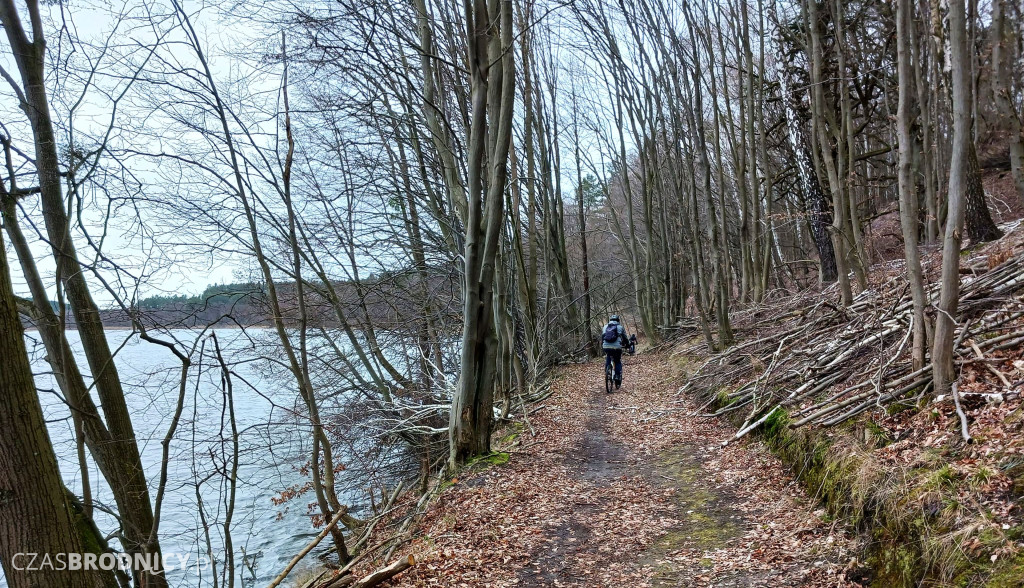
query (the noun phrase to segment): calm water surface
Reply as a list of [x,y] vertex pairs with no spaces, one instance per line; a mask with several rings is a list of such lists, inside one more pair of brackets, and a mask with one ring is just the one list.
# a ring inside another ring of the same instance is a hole
[[[277,507],[271,500],[281,491],[307,481],[299,469],[309,456],[309,429],[301,414],[298,397],[288,378],[269,374],[250,341],[253,330],[219,329],[215,332],[227,361],[232,364],[234,406],[239,434],[240,455],[232,534],[239,583],[244,586],[265,584],[316,534],[306,513],[311,493]],[[228,485],[223,466],[231,464],[231,432],[219,366],[212,360],[212,343],[208,342],[204,359],[195,358],[189,376],[182,419],[171,444],[168,484],[161,514],[160,537],[163,552],[189,554],[192,563],[209,556],[203,526],[203,515],[210,528],[210,542],[220,570],[223,566],[223,521],[226,513]],[[153,489],[159,480],[162,445],[177,403],[181,364],[171,352],[159,346],[143,342],[127,331],[109,330],[106,335],[112,348],[118,348],[116,362],[123,381],[149,484]],[[71,421],[50,374],[37,333],[25,334],[50,433],[67,485],[79,494],[82,488]],[[193,566],[167,573],[173,587],[188,588],[212,585],[211,566]],[[97,504],[113,503],[95,464],[90,459],[89,472]],[[103,533],[116,528],[111,517],[96,510],[96,519]],[[171,332],[189,345],[198,334],[187,331]],[[84,367],[77,333],[73,331],[68,335]],[[0,571],[0,588],[8,586]]]

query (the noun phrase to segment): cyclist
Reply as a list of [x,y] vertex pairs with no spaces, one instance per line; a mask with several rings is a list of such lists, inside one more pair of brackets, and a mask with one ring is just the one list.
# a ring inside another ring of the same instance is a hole
[[637,340],[636,333],[629,335],[629,344],[628,351],[630,355],[634,355],[636,351]]
[[614,380],[616,388],[621,387],[622,375],[622,365],[621,361],[623,346],[628,344],[625,327],[621,325],[620,318],[618,315],[612,315],[603,330],[602,339],[602,348],[606,357],[606,368],[614,361]]

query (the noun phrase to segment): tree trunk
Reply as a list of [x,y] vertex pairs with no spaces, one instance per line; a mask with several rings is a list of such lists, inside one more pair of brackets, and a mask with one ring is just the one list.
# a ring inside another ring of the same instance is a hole
[[990,215],[981,179],[981,171],[973,138],[968,148],[966,178],[965,219],[966,233],[972,245],[997,239],[1002,237],[1003,233],[995,224]]
[[584,190],[580,149],[579,128],[577,115],[575,87],[573,93],[573,100],[574,106],[573,115],[574,151],[575,159],[577,187],[577,212],[580,237],[582,275],[583,303],[584,316],[583,321],[584,326],[582,334],[585,338],[588,355],[595,358],[598,354],[595,342],[591,312],[591,301],[587,233],[585,197]]
[[[683,88],[687,95],[683,101],[686,117],[697,138],[695,149],[698,155],[702,182],[701,187],[708,213],[707,219],[711,230],[710,244],[713,262],[715,266],[714,301],[718,330],[718,351],[723,350],[733,344],[733,334],[729,319],[729,293],[727,289],[728,278],[723,249],[723,239],[719,236],[725,227],[719,227],[714,195],[712,188],[710,163],[703,115],[704,111],[700,85],[702,78],[699,56],[694,52],[692,63],[693,89],[689,81],[689,71],[682,71]],[[694,232],[699,233],[699,224],[694,224]],[[699,206],[694,195],[694,204],[695,210]],[[690,99],[695,101],[691,107]],[[754,206],[758,206],[755,199]]]
[[[62,481],[37,394],[24,342],[23,330],[17,310],[4,243],[0,235],[0,355],[3,359],[3,367],[0,371],[0,459],[0,559],[10,588],[98,588],[104,586],[103,574],[97,570],[72,572],[53,568],[61,567],[57,554],[99,553],[98,546],[85,544]],[[43,565],[43,556],[50,560],[51,567]]]
[[898,103],[897,123],[899,146],[899,157],[898,180],[901,225],[904,243],[905,256],[914,306],[912,356],[913,366],[916,371],[924,366],[927,341],[924,309],[927,303],[917,241],[919,230],[917,191],[912,172],[914,142],[912,137],[911,94],[914,83],[910,62],[909,29],[912,25],[913,0],[897,0],[897,43]]
[[467,193],[469,206],[466,228],[464,287],[464,318],[460,379],[452,403],[449,428],[451,465],[455,466],[474,456],[489,453],[490,429],[492,423],[496,345],[492,308],[495,265],[504,218],[503,209],[515,90],[512,45],[512,12],[510,0],[500,0],[489,10],[485,0],[474,0],[467,4],[467,45],[471,84],[472,120],[469,132]]
[[1014,34],[1012,22],[1008,23],[1006,12],[1009,7],[1006,0],[993,0],[991,29],[992,39],[992,90],[1001,126],[1008,132],[1011,173],[1019,200],[1024,201],[1024,140],[1020,115],[1014,104],[1011,93],[1013,64],[1016,58],[1016,38]]
[[958,304],[960,247],[972,141],[971,135],[969,61],[964,0],[949,0],[949,15],[953,129],[952,154],[950,170],[946,227],[943,245],[941,288],[932,355],[934,394],[948,394],[956,375],[953,363],[953,349],[955,329],[955,316]]
[[867,288],[867,267],[869,263],[862,233],[856,195],[853,189],[856,159],[855,152],[855,143],[856,137],[852,127],[852,109],[846,61],[845,14],[843,7],[843,0],[835,0],[833,18],[835,30],[835,41],[836,63],[840,78],[838,82],[840,101],[840,125],[836,130],[838,169],[841,178],[839,186],[848,209],[845,231],[849,240],[848,247],[854,273],[859,285],[862,290]]
[[805,4],[807,13],[810,57],[811,65],[812,125],[817,135],[819,149],[826,171],[831,190],[834,217],[831,233],[837,268],[837,274],[843,306],[851,304],[853,299],[852,290],[849,279],[849,267],[846,254],[850,249],[845,233],[848,223],[847,216],[848,208],[840,182],[835,162],[832,156],[826,125],[824,93],[822,86],[824,82],[822,59],[823,50],[819,30],[820,26],[816,0],[808,0]]
[[780,65],[778,75],[787,124],[787,136],[795,157],[797,172],[804,194],[803,207],[808,210],[812,237],[819,255],[819,277],[822,282],[831,283],[837,281],[837,265],[832,241],[826,228],[833,222],[828,199],[822,189],[815,171],[809,143],[802,118],[798,113],[803,103],[798,95],[790,91],[788,71]]
[[[536,217],[537,213],[536,194],[536,163],[534,139],[535,129],[535,111],[533,107],[534,91],[532,55],[533,23],[533,0],[517,3],[519,11],[519,25],[522,32],[520,38],[522,70],[523,74],[523,104],[524,118],[523,143],[527,174],[526,178],[527,196],[527,227],[526,231],[527,249],[525,276],[522,288],[528,303],[524,308],[527,315],[526,322],[536,325],[537,319],[538,265]],[[538,356],[539,338],[535,337],[527,342],[532,349],[531,355]]]
[[[14,2],[0,1],[0,19],[6,32],[21,78],[25,103],[21,105],[29,120],[33,135],[41,204],[48,239],[55,261],[58,278],[65,290],[77,324],[82,344],[111,438],[107,450],[118,473],[108,481],[117,504],[127,552],[152,555],[160,559],[160,546],[154,531],[154,515],[148,487],[122,385],[104,331],[104,325],[85,279],[70,232],[70,225],[65,206],[57,146],[45,85],[45,46],[38,3],[30,0],[27,5],[33,27],[31,40],[27,36]],[[147,588],[163,588],[168,585],[158,565],[156,570],[137,573],[136,582],[146,582]]]
[[923,58],[920,53],[918,23],[911,17],[907,25],[907,32],[910,36],[911,62],[913,65],[920,117],[922,148],[919,153],[921,162],[921,173],[925,196],[925,238],[928,243],[934,242],[939,236],[939,207],[935,173],[935,122],[932,113],[932,104],[938,99],[930,93],[921,62]]

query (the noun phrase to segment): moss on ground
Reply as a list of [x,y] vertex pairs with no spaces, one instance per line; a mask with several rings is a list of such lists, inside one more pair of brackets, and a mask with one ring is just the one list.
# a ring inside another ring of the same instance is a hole
[[716,395],[716,403],[719,408],[731,406],[737,402],[739,398],[734,398],[730,396],[730,391],[724,388],[717,391]]
[[768,445],[776,445],[783,441],[788,429],[790,421],[788,412],[782,409],[777,409],[765,421],[761,427],[760,434]]
[[1024,584],[1024,553],[1020,553],[1015,558],[1000,562],[995,565],[985,584],[985,588],[1018,588]]
[[491,465],[503,465],[509,462],[510,456],[509,452],[492,452],[491,454],[482,458],[484,460]]
[[469,460],[460,468],[458,473],[464,477],[467,473],[481,471],[487,469],[491,466],[504,465],[509,461],[511,455],[507,452],[495,451],[488,454],[477,456]]
[[[704,481],[704,474],[700,462],[684,450],[671,449],[662,453],[656,462],[658,473],[668,480],[668,485],[676,490],[673,500],[679,512],[680,525],[657,539],[647,550],[646,562],[654,571],[653,586],[678,586],[675,576],[675,565],[668,559],[670,555],[685,548],[694,548],[705,552],[725,547],[729,541],[742,535],[742,529],[722,505],[722,497]],[[711,560],[705,558],[700,561],[701,566],[711,567]]]
[[682,380],[688,377],[695,367],[693,361],[689,356],[681,354],[673,354],[668,358],[667,363],[668,372],[667,375],[671,381]]
[[443,481],[439,486],[439,493],[442,493],[459,482],[460,479],[475,473],[481,472],[491,467],[504,465],[510,460],[510,453],[498,451],[494,451],[488,454],[475,457],[468,461],[462,466],[449,478]]
[[[872,457],[871,450],[892,443],[886,432],[866,418],[826,431],[806,428],[791,429],[789,413],[778,409],[754,433],[786,464],[814,497],[820,500],[831,515],[842,518],[870,537],[866,562],[874,572],[872,587],[910,588],[918,585],[1008,587],[1024,587],[1024,553],[1012,554],[993,563],[990,558],[1004,550],[1014,535],[1024,533],[1019,527],[1004,531],[960,501],[961,492],[984,485],[994,472],[981,470],[965,476],[950,464],[957,458],[949,448],[925,450],[909,469],[891,473]],[[1024,495],[1024,460],[1005,463],[1001,469],[1015,481],[1014,491]],[[727,405],[728,396],[718,393],[718,409]],[[742,420],[745,415],[729,414],[732,420]]]
[[519,438],[525,429],[525,424],[522,422],[514,422],[507,427],[498,441],[498,447],[509,447]]

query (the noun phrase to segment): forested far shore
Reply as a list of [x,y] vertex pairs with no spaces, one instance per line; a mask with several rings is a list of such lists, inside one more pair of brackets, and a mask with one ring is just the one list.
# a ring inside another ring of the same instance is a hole
[[[273,314],[268,302],[266,288],[258,283],[234,283],[209,286],[199,295],[158,295],[145,297],[130,305],[98,309],[105,328],[135,328],[136,321],[148,327],[161,329],[218,327],[223,328],[254,326],[273,327]],[[419,277],[412,272],[396,272],[387,276],[373,276],[357,285],[337,281],[331,286],[350,316],[362,314],[359,324],[367,321],[383,330],[400,331],[414,323],[422,311],[410,290],[420,290]],[[433,307],[448,315],[449,320],[456,320],[459,314],[456,284],[451,283],[453,276],[432,272],[425,289],[434,296]],[[326,296],[311,289],[306,289],[304,304],[308,308],[308,323],[319,328],[338,328],[341,324]],[[298,327],[297,315],[296,284],[284,282],[277,285],[285,324],[291,327]],[[35,321],[39,314],[33,312],[28,300],[21,300],[22,307],[30,307],[21,315],[25,328],[38,329]],[[73,311],[65,305],[63,314],[65,329],[78,329]],[[59,319],[61,306],[58,301],[49,302]]]

